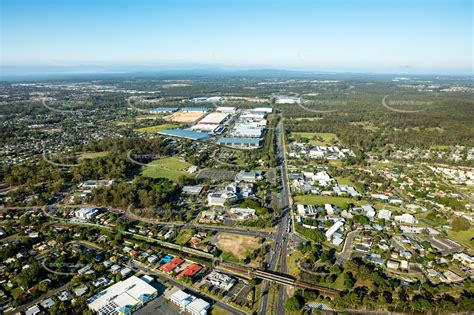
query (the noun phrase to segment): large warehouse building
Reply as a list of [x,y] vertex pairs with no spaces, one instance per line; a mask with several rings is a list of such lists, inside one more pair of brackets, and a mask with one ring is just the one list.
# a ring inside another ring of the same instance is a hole
[[159,134],[167,136],[171,136],[175,137],[188,139],[193,140],[197,140],[201,141],[208,140],[211,136],[208,134],[200,132],[190,130],[178,129],[168,129],[158,132],[158,135]]
[[199,121],[198,124],[202,124],[202,125],[206,124],[213,125],[218,125],[224,122],[229,116],[230,115],[226,113],[214,112],[209,114]]
[[87,302],[88,307],[96,312],[100,315],[111,314],[132,314],[132,313],[157,296],[158,292],[155,288],[142,279],[135,276],[132,276],[111,286],[88,299]]
[[217,142],[219,143],[217,144],[238,148],[258,148],[261,144],[262,139],[252,138],[219,138]]

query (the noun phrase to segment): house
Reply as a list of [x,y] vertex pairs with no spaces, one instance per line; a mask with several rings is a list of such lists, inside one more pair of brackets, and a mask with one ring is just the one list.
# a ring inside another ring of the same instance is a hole
[[392,260],[388,260],[387,263],[387,268],[396,270],[400,267],[400,263],[397,261]]
[[44,300],[40,303],[40,304],[43,308],[48,309],[52,307],[55,303],[53,299],[52,298],[48,298]]
[[160,267],[159,269],[166,273],[169,273],[179,266],[184,263],[184,260],[179,257],[175,256],[177,257],[174,257],[169,261]]
[[417,223],[417,221],[414,217],[414,216],[410,214],[404,213],[404,214],[397,216],[394,217],[394,220],[402,223],[413,224]]
[[324,206],[326,211],[328,215],[334,215],[335,209],[331,204],[325,204]]
[[381,219],[389,220],[391,217],[392,213],[391,211],[386,209],[381,209],[383,210],[380,210],[378,214],[378,218]]
[[453,260],[457,260],[461,262],[464,265],[470,268],[470,269],[474,269],[474,258],[464,253],[457,253],[453,255]]
[[86,285],[83,285],[74,289],[74,294],[79,297],[80,296],[81,296],[87,293],[89,289],[88,288]]
[[182,277],[188,277],[193,278],[198,272],[202,270],[202,266],[194,263],[192,264],[191,264],[182,271],[177,275],[177,279],[179,279]]
[[39,307],[37,306],[39,305],[34,305],[32,306],[25,311],[25,315],[36,315],[41,313],[41,311]]

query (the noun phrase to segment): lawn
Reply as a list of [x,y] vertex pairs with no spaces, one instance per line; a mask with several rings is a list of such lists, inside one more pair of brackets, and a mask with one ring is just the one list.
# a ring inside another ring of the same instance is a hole
[[286,259],[287,261],[287,265],[289,273],[289,274],[295,276],[299,276],[300,272],[300,270],[298,266],[298,262],[301,258],[303,255],[300,251],[296,250],[296,251],[291,252],[290,257],[289,255]]
[[225,233],[219,233],[217,236],[217,241],[216,245],[219,249],[223,251],[223,255],[229,253],[233,256],[239,260],[245,259],[249,253],[261,247],[261,243],[259,238],[252,236],[235,234]]
[[194,231],[191,229],[184,229],[186,230],[181,230],[179,234],[177,236],[175,240],[175,243],[179,245],[184,245],[190,240],[193,235]]
[[349,179],[344,177],[336,177],[336,179],[339,185],[347,185],[354,186],[353,182]]
[[83,152],[79,153],[79,157],[78,158],[79,160],[88,159],[93,159],[97,158],[104,157],[110,153],[107,151],[104,151],[100,152]]
[[337,140],[337,136],[333,133],[320,133],[300,132],[294,132],[290,135],[295,138],[304,138],[309,140],[310,144],[319,145],[328,145],[332,143],[333,141]]
[[142,168],[141,174],[144,176],[154,178],[166,178],[176,182],[179,177],[186,176],[193,176],[185,171],[189,168],[191,164],[173,157],[168,158],[160,159],[151,162]]
[[356,201],[352,199],[348,198],[340,197],[327,196],[315,195],[303,195],[299,196],[295,196],[294,199],[295,203],[310,205],[317,205],[330,204],[334,205],[338,207],[342,207],[348,203],[356,203]]
[[154,133],[167,129],[172,129],[180,127],[180,125],[174,124],[160,124],[162,125],[158,125],[147,127],[136,129],[135,130],[135,131],[145,133]]
[[454,241],[455,241],[467,247],[472,251],[474,248],[474,228],[471,227],[469,230],[456,232],[456,231],[449,230],[448,233],[448,237]]

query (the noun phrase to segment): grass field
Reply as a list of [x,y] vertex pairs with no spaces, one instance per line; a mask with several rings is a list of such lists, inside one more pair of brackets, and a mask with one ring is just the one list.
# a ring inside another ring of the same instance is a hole
[[336,181],[337,180],[339,185],[347,185],[354,186],[353,182],[349,179],[344,177],[336,177]]
[[144,176],[154,178],[167,178],[175,182],[179,177],[184,176],[193,176],[190,174],[184,171],[191,166],[191,164],[173,157],[168,158],[160,159],[151,162],[146,166],[142,168],[141,174]]
[[135,131],[145,133],[154,133],[167,129],[172,129],[180,127],[180,125],[174,124],[162,124],[160,125],[159,125],[135,129]]
[[320,133],[300,132],[294,132],[290,135],[295,138],[304,138],[309,140],[310,144],[319,145],[328,145],[332,143],[332,141],[337,140],[337,136],[333,133]]
[[101,152],[82,152],[80,153],[78,158],[79,160],[88,159],[93,159],[103,157],[107,155],[108,155],[109,152],[108,151],[105,151]]
[[246,258],[249,253],[261,247],[261,244],[258,237],[244,235],[224,233],[219,233],[217,237],[217,241],[216,246],[225,253],[229,253],[237,259],[242,260]]
[[291,252],[290,257],[289,255],[286,259],[287,261],[287,265],[289,273],[289,274],[298,277],[301,271],[297,264],[299,260],[303,255],[300,251],[296,250],[296,251]]
[[193,235],[193,232],[195,232],[191,229],[184,229],[186,230],[181,230],[179,234],[177,236],[175,240],[175,243],[180,245],[184,245],[190,240]]
[[457,242],[471,249],[471,251],[474,251],[474,228],[471,227],[469,230],[465,231],[461,231],[457,232],[453,231],[452,230],[448,231],[448,237]]
[[304,195],[300,196],[296,196],[294,197],[295,203],[310,205],[316,205],[331,204],[336,206],[341,207],[347,204],[348,203],[356,203],[356,201],[352,199],[348,198],[340,197],[327,196],[313,195]]

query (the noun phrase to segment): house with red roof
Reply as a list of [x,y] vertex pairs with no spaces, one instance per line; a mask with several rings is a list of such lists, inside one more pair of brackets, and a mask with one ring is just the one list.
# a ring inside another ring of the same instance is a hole
[[202,266],[194,263],[192,265],[191,263],[188,267],[178,274],[177,279],[179,279],[184,276],[192,278],[193,277],[202,269]]
[[179,266],[184,263],[184,260],[179,257],[176,256],[171,259],[171,260],[160,267],[160,271],[161,270],[164,272],[169,273]]

